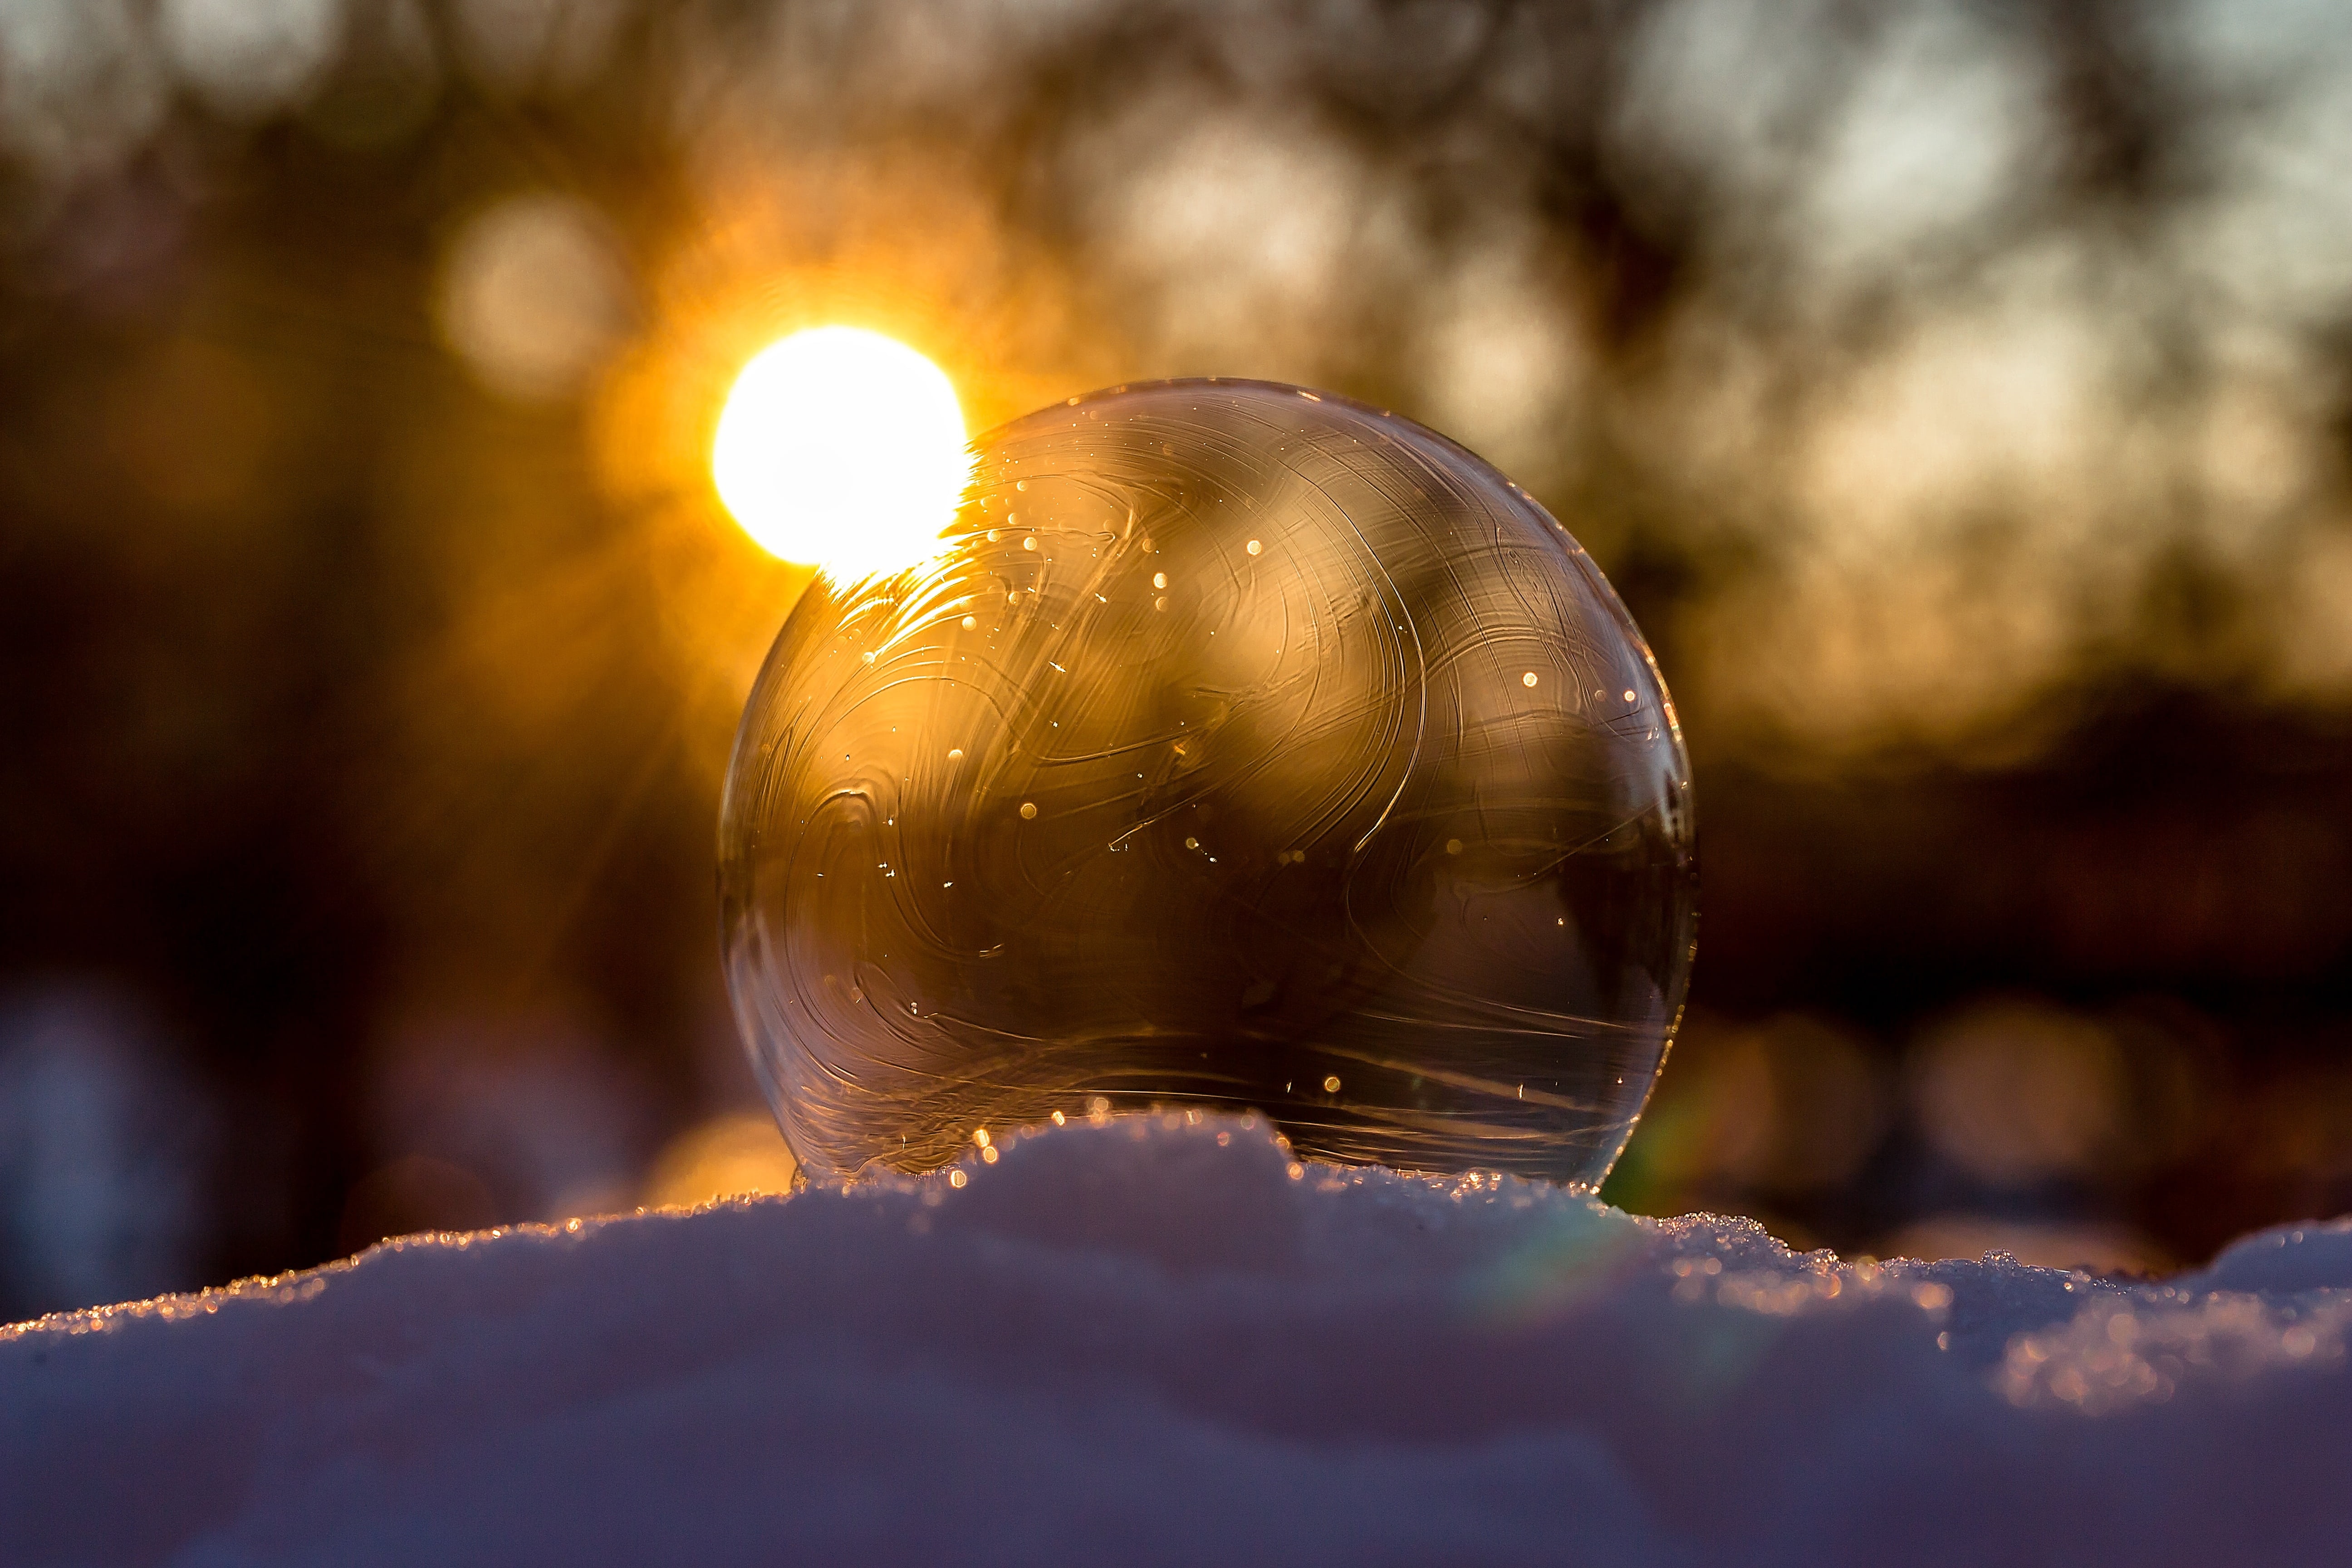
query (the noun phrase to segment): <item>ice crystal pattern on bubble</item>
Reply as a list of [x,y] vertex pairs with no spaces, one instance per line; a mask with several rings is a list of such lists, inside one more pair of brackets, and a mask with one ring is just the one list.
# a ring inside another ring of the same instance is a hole
[[721,816],[721,883],[728,981],[751,1053],[795,1153],[812,1174],[931,1168],[971,1149],[977,1130],[1163,1104],[1265,1111],[1304,1156],[1435,1172],[1496,1170],[1586,1186],[1605,1175],[1635,1121],[1677,1022],[1693,942],[1695,894],[1688,769],[1666,691],[1633,624],[1586,553],[1540,506],[1474,455],[1414,424],[1335,396],[1258,382],[1191,381],[1125,387],[1040,410],[979,440],[972,485],[942,553],[916,569],[842,587],[819,579],[790,616],[756,683],[737,742]]

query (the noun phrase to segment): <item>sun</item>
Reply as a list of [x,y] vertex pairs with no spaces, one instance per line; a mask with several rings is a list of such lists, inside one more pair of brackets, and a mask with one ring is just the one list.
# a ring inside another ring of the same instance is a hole
[[828,325],[795,332],[761,352],[740,371],[720,416],[712,449],[712,473],[719,497],[745,531],[772,554],[816,567],[841,583],[915,564],[934,552],[961,500],[971,468],[962,412],[953,385],[938,366],[911,348],[871,331]]

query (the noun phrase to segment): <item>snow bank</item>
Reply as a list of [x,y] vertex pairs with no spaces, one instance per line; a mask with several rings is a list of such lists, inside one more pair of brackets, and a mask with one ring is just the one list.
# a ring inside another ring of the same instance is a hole
[[2249,1237],[2203,1274],[2137,1288],[2007,1262],[1853,1264],[1789,1252],[1749,1222],[1706,1216],[1649,1222],[1548,1188],[1305,1167],[1245,1121],[1126,1119],[1003,1141],[1000,1160],[942,1176],[550,1228],[406,1239],[310,1274],[41,1321],[0,1332],[0,1560],[11,1563],[863,1562],[1345,1563],[2282,1562],[2339,1561],[2352,1532],[2352,1383],[2345,1373],[2352,1227],[2315,1226]]

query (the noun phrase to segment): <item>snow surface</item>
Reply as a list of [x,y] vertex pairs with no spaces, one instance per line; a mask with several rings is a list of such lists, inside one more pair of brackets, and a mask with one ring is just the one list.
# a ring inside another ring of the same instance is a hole
[[2352,1224],[2250,1237],[2200,1274],[2137,1286],[2013,1263],[1859,1263],[1789,1252],[1750,1222],[1702,1215],[1651,1222],[1549,1187],[1303,1166],[1252,1122],[1172,1115],[1022,1134],[953,1173],[572,1225],[397,1240],[331,1268],[207,1293],[58,1316],[0,1331],[0,1563],[2318,1563],[2352,1552]]

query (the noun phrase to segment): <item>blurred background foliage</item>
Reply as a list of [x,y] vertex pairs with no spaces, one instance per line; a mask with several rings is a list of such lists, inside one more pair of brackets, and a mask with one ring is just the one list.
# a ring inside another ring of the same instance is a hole
[[1697,773],[1706,909],[1690,1023],[1609,1196],[1643,1212],[1748,1211],[1798,1244],[2160,1269],[2250,1226],[2352,1205],[2352,15],[2334,0],[0,0],[0,1316],[319,1262],[396,1230],[546,1218],[776,1184],[790,1169],[737,1061],[716,964],[710,868],[717,785],[741,693],[805,575],[765,559],[719,511],[706,466],[719,396],[745,357],[792,327],[838,320],[893,333],[950,371],[978,428],[1082,388],[1164,374],[1251,374],[1341,388],[1454,433],[1538,493],[1601,559],[1653,639],[1681,706]]

